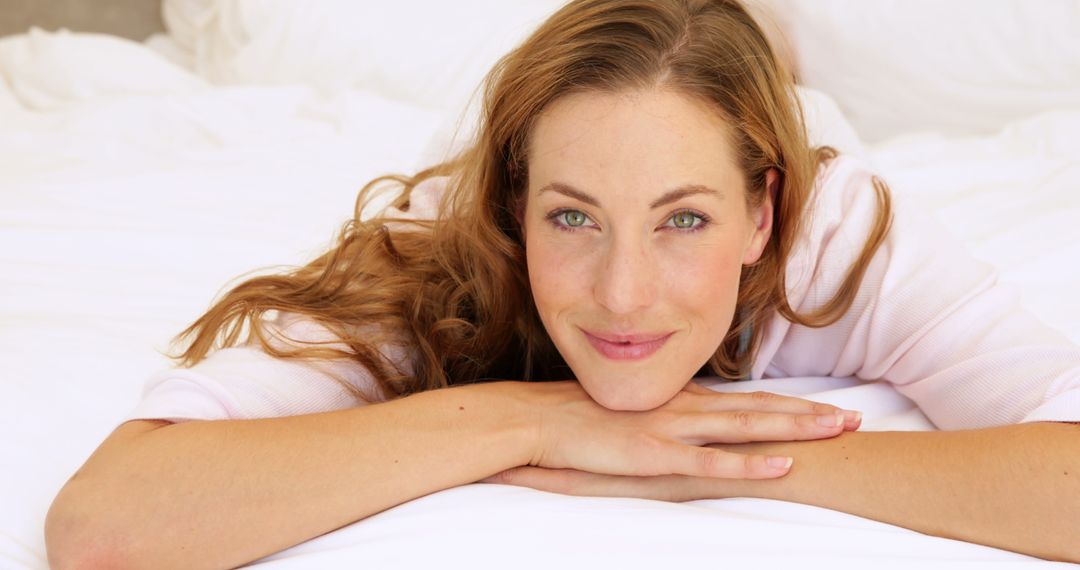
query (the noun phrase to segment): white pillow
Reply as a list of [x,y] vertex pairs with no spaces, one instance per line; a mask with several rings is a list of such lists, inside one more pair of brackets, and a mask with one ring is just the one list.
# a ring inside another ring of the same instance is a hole
[[792,43],[803,83],[832,95],[866,142],[875,142],[904,132],[926,130],[955,135],[968,135],[994,133],[1006,123],[1052,108],[1080,106],[1080,2],[1073,0],[918,0],[892,1],[844,0],[761,0],[770,5]]
[[23,109],[22,105],[12,92],[8,85],[6,80],[0,74],[0,114],[12,111],[17,111]]
[[194,54],[198,34],[206,25],[205,19],[212,14],[215,0],[163,0],[162,5],[162,17],[169,35],[181,50],[190,54]]
[[167,60],[193,73],[195,69],[194,53],[186,49],[176,41],[174,37],[166,33],[155,33],[143,41],[143,45]]
[[192,46],[197,73],[217,83],[305,83],[326,91],[355,87],[374,89],[385,96],[438,109],[460,110],[493,64],[562,4],[555,0],[518,0],[495,2],[488,0],[373,2],[350,0],[260,0],[164,0],[165,21],[178,44]]
[[199,78],[171,63],[139,43],[109,35],[74,33],[63,30],[54,33],[33,28],[27,33],[0,39],[0,72],[6,80],[11,92],[25,108],[33,110],[49,110],[71,103],[100,97],[186,92],[206,85]]

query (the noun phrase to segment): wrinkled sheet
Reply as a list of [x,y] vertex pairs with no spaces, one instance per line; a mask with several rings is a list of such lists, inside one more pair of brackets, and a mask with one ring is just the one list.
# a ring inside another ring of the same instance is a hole
[[[0,375],[8,392],[0,402],[0,505],[0,567],[46,568],[42,530],[46,509],[61,486],[136,402],[145,377],[170,363],[163,355],[171,335],[188,325],[231,280],[250,270],[304,262],[328,244],[351,214],[356,190],[369,179],[385,172],[414,170],[427,160],[443,116],[359,90],[327,96],[303,87],[208,87],[176,93],[108,94],[46,111],[28,111],[0,81]],[[779,501],[739,498],[677,504],[630,499],[568,497],[500,485],[468,485],[420,498],[258,562],[269,568],[331,567],[357,563],[376,567],[460,564],[543,568],[559,562],[642,568],[733,564],[762,567],[865,565],[874,568],[946,565],[950,567],[1049,567],[1057,565],[1002,550],[934,537],[831,510]],[[1080,223],[1080,111],[1061,110],[1012,124],[995,137],[956,140],[930,134],[892,140],[867,150],[897,192],[917,197],[980,256],[1001,268],[1003,279],[1018,285],[1034,313],[1080,343]],[[864,410],[866,430],[925,430],[934,428],[912,404],[886,384],[846,379],[772,379],[716,387],[722,390],[770,390]]]

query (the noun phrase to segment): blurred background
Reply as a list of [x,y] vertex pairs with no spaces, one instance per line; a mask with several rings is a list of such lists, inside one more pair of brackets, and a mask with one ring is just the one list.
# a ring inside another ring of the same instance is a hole
[[107,2],[79,0],[0,0],[0,37],[24,32],[35,26],[50,31],[64,28],[75,31],[112,34],[138,41],[144,40],[152,34],[164,31],[164,22],[161,15],[161,2],[142,0],[111,0]]

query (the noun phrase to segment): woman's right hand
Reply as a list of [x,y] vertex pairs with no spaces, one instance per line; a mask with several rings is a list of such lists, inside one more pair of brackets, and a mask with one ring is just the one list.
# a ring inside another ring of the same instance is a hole
[[535,448],[530,465],[551,468],[568,468],[606,474],[646,476],[672,474],[705,477],[760,479],[778,477],[786,473],[790,464],[787,457],[774,458],[770,463],[770,456],[736,453],[704,446],[711,443],[735,443],[806,440],[834,437],[844,431],[858,429],[861,415],[831,405],[766,392],[720,393],[691,382],[665,405],[646,411],[614,411],[597,404],[576,381],[523,383],[539,410]]

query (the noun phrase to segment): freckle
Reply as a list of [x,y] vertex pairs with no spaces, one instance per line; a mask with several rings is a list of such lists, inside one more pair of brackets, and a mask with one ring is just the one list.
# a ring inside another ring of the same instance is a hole
[[459,406],[459,410],[464,410],[465,408],[463,406]]
[[395,464],[399,462],[399,460],[395,459],[394,462]]
[[845,456],[845,460],[847,460],[850,458],[847,456]]

